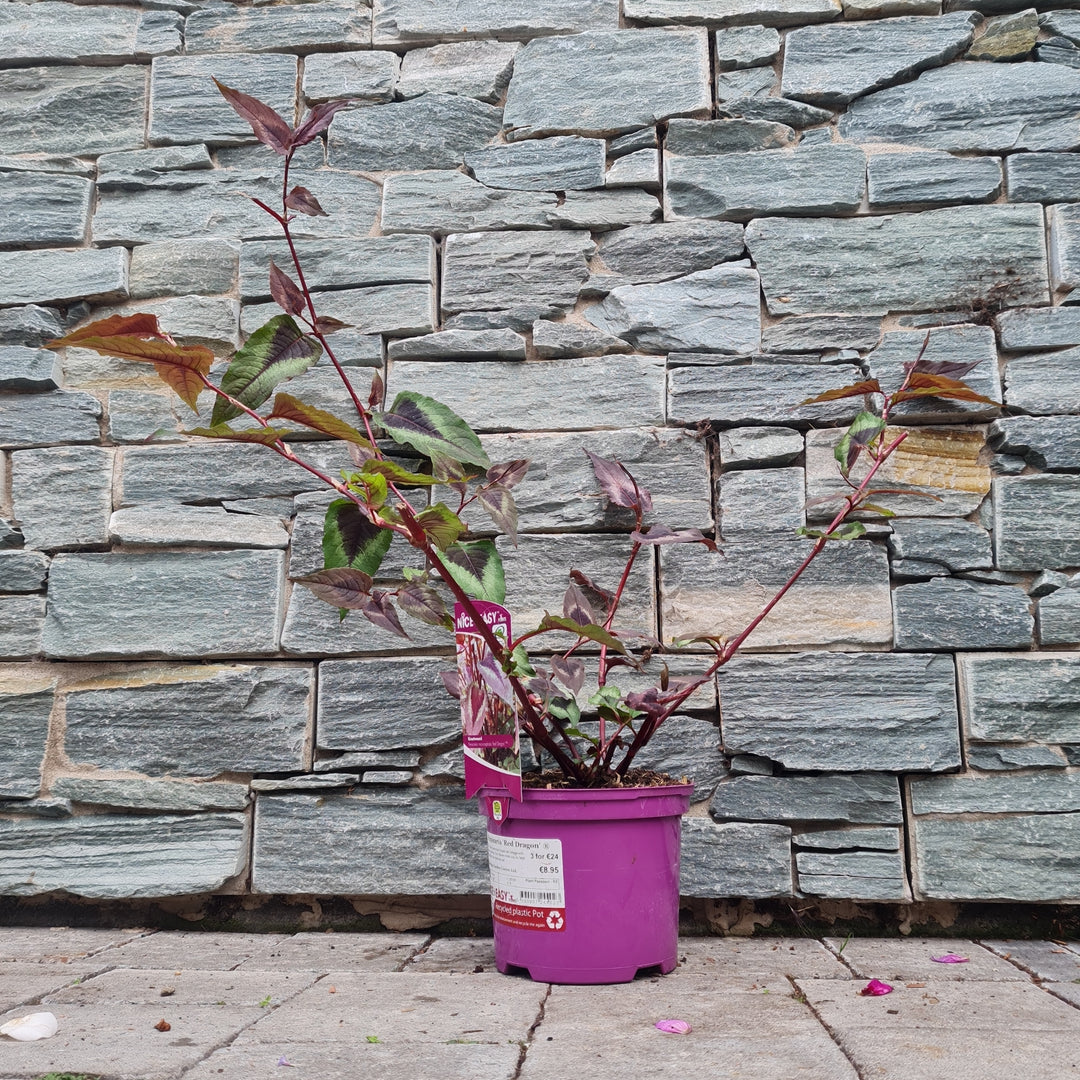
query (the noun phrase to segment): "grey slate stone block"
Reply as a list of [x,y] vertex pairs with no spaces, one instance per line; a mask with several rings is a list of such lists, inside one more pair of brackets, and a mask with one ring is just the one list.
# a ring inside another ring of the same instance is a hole
[[821,106],[845,106],[855,99],[895,83],[908,80],[921,71],[944,64],[964,51],[971,43],[978,16],[963,11],[930,19],[919,16],[867,22],[846,22],[828,26],[799,28],[789,33],[786,38],[781,95]]
[[797,137],[793,128],[775,121],[738,119],[673,119],[669,124],[664,146],[669,155],[688,157],[711,157],[724,154],[788,148],[794,145]]
[[707,24],[725,26],[760,24],[779,27],[828,21],[841,16],[841,0],[740,0],[643,0],[625,0],[624,13],[626,18],[647,23]]
[[721,468],[728,469],[762,468],[789,464],[803,453],[803,436],[801,432],[786,427],[746,427],[729,429],[719,433],[718,438]]
[[214,54],[156,58],[151,65],[149,126],[149,141],[154,144],[199,143],[234,145],[252,140],[252,129],[213,88],[212,78],[261,100],[291,121],[295,107],[297,60],[293,56],[218,53]]
[[697,817],[683,819],[680,870],[680,894],[684,896],[712,898],[742,896],[753,898],[787,897],[793,895],[791,863],[791,829],[779,825],[738,823],[716,824]]
[[1001,159],[984,157],[959,158],[942,151],[920,152],[871,155],[867,160],[870,207],[881,209],[910,209],[918,207],[928,208],[956,203],[990,202],[995,200],[1002,191]]
[[145,68],[134,65],[116,67],[70,67],[66,66],[19,68],[0,72],[0,154],[59,153],[89,155],[143,147],[146,92]]
[[610,160],[644,149],[657,149],[659,145],[657,127],[649,126],[609,140],[608,145],[608,156]]
[[91,201],[94,185],[88,180],[79,177],[27,172],[0,172],[0,233],[4,247],[75,245],[83,243],[89,222]]
[[454,657],[402,657],[365,660],[328,660],[319,665],[319,689],[316,724],[319,751],[356,751],[375,752],[419,749],[460,739],[461,721],[459,704],[445,690],[439,673],[454,669]]
[[796,529],[805,524],[805,493],[804,474],[802,468],[774,468],[766,470],[725,471],[716,483],[716,502],[720,520],[720,534],[723,541],[740,542],[766,538],[793,538]]
[[371,42],[371,14],[369,8],[342,0],[316,0],[302,4],[247,8],[231,5],[213,6],[194,12],[187,18],[184,29],[184,48],[187,53],[250,53],[281,52],[301,54],[326,50],[339,50],[369,47]]
[[1049,203],[1070,201],[1080,197],[1080,161],[1074,153],[1043,153],[1039,154],[1011,154],[1004,159],[1005,165],[1006,186],[1009,200],[1015,202],[1038,202]]
[[[710,111],[708,41],[703,31],[614,30],[534,39],[518,53],[508,91],[504,120],[510,139],[565,133],[605,136],[617,135],[676,116],[706,116]],[[552,70],[561,73],[557,82],[551,79]]]
[[1002,348],[1006,350],[1048,349],[1069,346],[1080,345],[1080,311],[1073,307],[1038,307],[1034,308],[1017,308],[1002,312],[998,320]]
[[33,305],[0,309],[0,345],[39,348],[49,341],[63,335],[66,325],[59,312],[55,309]]
[[725,73],[718,73],[715,80],[715,90],[717,101],[722,103],[733,100],[740,100],[750,97],[764,98],[770,95],[776,84],[776,74],[772,67],[761,67]]
[[916,815],[982,813],[1054,813],[1080,810],[1080,776],[1063,773],[1046,775],[1032,774],[986,776],[971,774],[911,779],[910,786],[912,813]]
[[107,301],[125,298],[128,294],[128,252],[121,248],[100,249],[10,251],[0,252],[0,292],[6,304],[46,304],[86,300]]
[[[272,204],[280,195],[280,177],[277,166],[269,160],[259,169],[221,169],[162,174],[149,179],[134,178],[116,188],[99,186],[99,196],[93,222],[93,242],[100,244],[140,244],[174,239],[178,234],[186,238],[275,239],[281,234],[277,224],[245,196],[256,196]],[[379,204],[379,189],[370,179],[337,170],[297,168],[290,172],[291,179],[315,192],[328,218],[297,217],[292,224],[293,237],[364,237],[372,230]]]
[[931,581],[901,586],[895,590],[893,598],[896,620],[896,648],[902,650],[949,649],[1026,648],[1032,643],[1033,621],[1026,594],[1018,588],[1006,585],[989,585],[951,579],[937,578]]
[[[1044,250],[1042,214],[1038,207],[993,205],[949,208],[887,217],[865,217],[846,220],[762,218],[749,224],[745,240],[758,268],[770,314],[834,313],[839,310],[852,314],[873,314],[912,309],[966,307],[999,281],[1009,281],[1011,303],[1042,302],[1048,291]],[[1003,276],[999,253],[1007,249],[1014,275]],[[921,252],[918,266],[911,265],[909,255],[914,250]]]
[[[426,237],[386,237],[380,236],[351,239],[336,238],[299,241],[295,245],[308,287],[313,290],[409,283],[430,283],[435,281],[435,245]],[[242,245],[240,256],[240,294],[243,299],[270,300],[269,277],[271,259],[295,278],[290,252],[283,240],[250,241]]]
[[1063,36],[1075,43],[1080,44],[1080,17],[1073,11],[1069,10],[1066,5],[1059,9],[1046,11],[1040,17],[1040,26],[1052,34]]
[[293,772],[303,768],[313,692],[312,672],[306,667],[293,665],[215,664],[202,666],[160,667],[127,675],[108,674],[87,680],[66,693],[65,755],[72,764],[96,766],[105,770],[129,770],[155,776],[211,777],[223,772]]
[[107,543],[108,536],[108,518],[112,508],[113,451],[109,448],[81,446],[59,446],[47,448],[20,450],[12,454],[11,482],[13,507],[27,544],[41,550]]
[[493,140],[500,129],[502,114],[499,109],[471,98],[432,92],[407,101],[366,106],[336,114],[329,130],[328,153],[330,164],[342,168],[361,171],[390,171],[428,169],[453,169],[462,164],[466,153],[484,146]]
[[50,790],[56,796],[74,802],[122,809],[153,810],[171,813],[212,810],[244,810],[248,800],[247,784],[223,781],[197,784],[154,780],[101,780],[76,777],[61,777],[51,781]]
[[[691,366],[672,367],[669,372],[668,417],[670,421],[693,423],[705,418],[727,424],[834,422],[852,419],[858,409],[847,400],[815,405],[800,405],[809,397],[843,385],[857,377],[857,370],[848,365],[817,365],[755,362],[750,364],[716,362],[704,364],[695,355]],[[677,359],[685,363],[685,356]]]
[[1060,590],[1039,600],[1037,607],[1038,638],[1041,645],[1048,646],[1080,643],[1080,589],[1070,588]]
[[424,93],[454,93],[494,104],[501,99],[511,76],[514,58],[520,46],[511,42],[483,40],[440,44],[427,49],[415,49],[406,53],[401,65],[401,76],[397,91],[402,98],[409,98]]
[[645,768],[651,768],[681,780],[684,778],[693,784],[692,804],[710,800],[718,781],[727,774],[720,746],[720,733],[715,723],[707,719],[684,715],[674,715],[662,726],[635,761]]
[[38,795],[41,785],[41,769],[44,758],[56,679],[11,676],[0,685],[0,726],[6,747],[3,763],[0,767],[0,798],[30,799]]
[[759,776],[735,777],[720,784],[710,806],[710,815],[716,820],[795,822],[801,823],[814,821],[877,825],[900,825],[903,819],[897,777],[875,773],[858,773],[844,775],[767,777]]
[[1039,19],[1034,7],[990,20],[984,25],[983,32],[966,54],[966,59],[995,61],[1016,60],[1024,58],[1034,47],[1039,34]]
[[967,733],[971,740],[999,743],[1030,742],[1062,743],[1080,740],[1080,654],[1059,652],[1054,653],[971,655],[959,657],[959,683]]
[[860,205],[866,188],[866,156],[856,147],[829,145],[793,151],[759,151],[747,153],[728,153],[712,157],[669,157],[665,174],[665,198],[671,214],[681,217],[709,217],[744,220],[770,214],[841,214],[854,212]]
[[1050,229],[1049,235],[1051,279],[1054,292],[1062,297],[1065,304],[1080,303],[1080,293],[1074,292],[1080,284],[1080,216],[1075,205],[1050,206],[1047,212]]
[[393,100],[399,78],[401,59],[392,52],[379,50],[324,54],[314,54],[305,59],[302,90],[305,101],[313,103],[340,98],[348,98],[357,102],[379,103]]
[[119,175],[121,179],[134,175],[141,175],[150,178],[156,172],[203,170],[214,168],[214,163],[206,146],[201,144],[155,147],[147,149],[117,152],[99,155],[97,162],[97,176],[100,184],[107,177]]
[[44,441],[62,443],[88,443],[100,441],[99,418],[103,411],[98,399],[86,393],[58,390],[53,392],[28,395],[0,394],[0,446],[7,449],[39,445]]
[[682,221],[637,225],[606,234],[599,241],[599,256],[609,268],[633,285],[661,281],[712,268],[719,263],[740,257],[744,251],[742,227],[732,222],[700,221]]
[[179,52],[182,44],[181,16],[170,12],[45,1],[30,8],[0,8],[0,35],[3,41],[2,63],[6,67],[18,67],[36,64],[110,64],[149,60],[152,56]]
[[990,569],[994,566],[989,533],[978,524],[963,519],[911,518],[898,518],[891,522],[892,532],[888,541],[889,550],[894,559],[910,559],[925,560],[941,564],[947,571],[954,572],[972,569]]
[[722,29],[715,32],[714,36],[717,70],[734,70],[768,64],[776,58],[780,49],[780,36],[776,28],[764,26],[747,26]]
[[47,576],[49,560],[43,553],[35,551],[24,551],[0,550],[0,593],[23,593],[44,591]]
[[1077,566],[1080,559],[1080,477],[1044,474],[1012,477],[999,477],[994,480],[994,539],[998,567],[1007,570],[1037,570]]
[[[469,365],[468,385],[454,365],[401,360],[391,364],[386,386],[391,397],[402,389],[415,390],[445,404],[477,431],[583,431],[599,427],[628,428],[662,426],[664,419],[664,362],[660,357],[633,355],[619,356],[591,356],[580,359],[498,363],[482,361]],[[512,379],[514,396],[504,392]],[[559,387],[559,395],[552,396],[552,387]]]
[[815,850],[869,850],[898,851],[901,843],[901,830],[897,828],[883,827],[857,827],[832,830],[827,829],[798,833],[792,838],[796,847]]
[[73,895],[97,899],[171,896],[214,891],[246,869],[247,820],[243,814],[201,814],[188,816],[95,815],[54,820],[0,821],[0,850],[5,851],[0,870],[0,893],[18,896],[30,896],[60,890]]
[[529,228],[540,229],[549,227],[549,215],[555,211],[558,198],[551,192],[524,192],[489,188],[458,171],[440,170],[386,177],[383,190],[382,229],[387,233],[427,233],[442,234],[483,230],[502,230],[512,228]]
[[1004,374],[1004,399],[1006,404],[1017,410],[1037,416],[1080,413],[1080,371],[1077,367],[1077,361],[1080,357],[1080,349],[1074,348],[1063,351],[1020,357],[1007,361]]
[[351,787],[357,783],[358,777],[356,773],[326,773],[322,774],[307,774],[279,779],[255,778],[248,785],[253,792],[279,792],[316,790],[345,787]]
[[489,187],[536,191],[583,190],[605,186],[605,144],[603,140],[569,135],[493,146],[465,153],[465,165],[476,179]]
[[537,320],[532,326],[532,342],[537,355],[543,359],[578,356],[598,356],[613,352],[629,352],[629,346],[622,340],[586,324],[568,321],[554,322],[547,320]]
[[108,536],[113,543],[143,547],[179,546],[205,548],[286,548],[289,542],[289,535],[280,519],[249,514],[229,513],[218,507],[147,506],[127,508],[115,511],[108,521]]
[[769,759],[788,770],[846,772],[936,772],[958,768],[961,763],[953,660],[949,656],[858,653],[802,653],[794,656],[735,658],[718,675],[725,749],[730,753],[748,753]]
[[588,229],[598,232],[639,224],[653,222],[662,216],[660,204],[656,197],[648,192],[631,189],[590,192],[568,192],[559,206],[555,209],[547,211],[547,220],[553,227],[569,229]]
[[[425,334],[435,330],[434,287],[426,282],[325,291],[319,295],[317,306],[320,315],[336,318],[363,334]],[[282,311],[275,303],[244,305],[241,314],[241,330],[249,334]]]
[[[892,639],[892,613],[886,556],[882,550],[867,541],[831,543],[747,641],[745,650],[810,647],[840,649],[890,644]],[[665,638],[712,634],[735,635],[741,632],[790,576],[808,553],[808,545],[793,541],[761,541],[754,544],[728,544],[723,557],[686,549],[661,549],[662,620]]]
[[[324,894],[483,894],[489,890],[484,827],[473,806],[463,800],[459,789],[450,788],[446,793],[406,791],[366,792],[357,796],[330,794],[259,795],[256,807],[252,889],[257,893],[290,894],[314,891]],[[342,840],[329,852],[322,841],[329,832]]]
[[1080,122],[1074,118],[1080,104],[1080,71],[1055,64],[1019,62],[1006,64],[963,62],[923,73],[916,81],[876,92],[854,103],[839,123],[840,137],[855,142],[893,142],[940,150],[998,152],[1019,150],[1038,151],[1062,151],[1072,149],[1080,138]]
[[93,554],[60,554],[54,559],[50,573],[50,607],[43,635],[44,652],[55,658],[94,658],[168,655],[202,657],[270,652],[277,649],[282,599],[284,560],[282,552],[257,550],[219,553]]
[[1080,814],[1024,815],[977,820],[920,818],[912,822],[916,896],[923,899],[1012,900],[1027,902],[1074,900],[1080,895],[1077,884],[1080,867]]
[[525,338],[509,329],[494,329],[477,331],[459,330],[444,331],[419,337],[407,338],[392,342],[388,346],[388,359],[453,360],[525,360]]
[[497,5],[474,0],[459,4],[451,9],[433,8],[424,0],[378,0],[374,18],[374,46],[447,42],[471,38],[526,39],[553,34],[574,34],[589,30],[615,29],[619,24],[619,6],[616,0],[505,0]]
[[674,350],[700,350],[736,354],[754,352],[760,347],[760,293],[757,272],[746,267],[730,267],[721,265],[665,282],[617,287],[599,306],[588,310],[587,317],[600,329],[623,338],[637,349],[659,352]]
[[230,292],[236,287],[240,247],[235,241],[214,238],[168,240],[136,246],[133,250],[129,272],[129,287],[132,298],[140,300],[154,297],[190,294],[212,295]]
[[1046,596],[1060,588],[1068,586],[1071,580],[1068,574],[1047,570],[1036,576],[1028,590],[1029,596],[1038,597]]
[[548,233],[506,232],[452,235],[446,240],[444,254],[441,305],[445,315],[471,310],[485,310],[539,302],[562,308],[572,307],[588,274],[586,260],[596,250],[588,234],[574,230]]
[[843,0],[845,19],[879,18],[902,15],[937,15],[941,13],[941,0]]
[[217,352],[230,353],[240,344],[239,324],[241,304],[232,297],[179,296],[141,300],[97,310],[94,315],[101,317],[116,314],[129,315],[141,312],[157,315],[161,325],[181,343],[203,345]]
[[803,895],[833,898],[884,901],[903,901],[909,898],[903,855],[899,852],[875,852],[853,851],[840,853],[830,852],[798,852],[795,857],[799,892]]
[[798,353],[822,350],[851,349],[866,350],[877,345],[881,337],[881,320],[874,317],[844,316],[794,316],[764,327],[762,333],[762,347],[765,352]]
[[989,443],[1001,453],[1020,456],[1022,461],[1041,470],[1074,472],[1080,470],[1080,417],[1064,416],[1034,418],[1015,416],[997,420],[989,427]]
[[1003,771],[1023,769],[1063,768],[1069,763],[1061,751],[1045,746],[989,746],[971,745],[966,748],[965,755],[969,767],[985,771]]
[[610,189],[638,187],[649,190],[660,189],[660,162],[658,150],[644,149],[616,159],[607,170],[604,177],[604,185]]
[[[739,117],[752,121],[764,121],[800,130],[829,122],[833,115],[830,111],[782,97],[761,97],[748,96],[726,99],[718,107],[718,117]],[[803,136],[804,145],[809,137],[808,133]],[[830,137],[824,141],[831,141],[831,132],[825,132]]]
[[2,345],[0,351],[0,391],[38,392],[58,389],[62,377],[59,356],[54,352],[44,349],[14,345]]
[[40,651],[42,633],[47,603],[42,595],[19,596],[0,597],[0,656],[5,660],[29,659],[37,655]]

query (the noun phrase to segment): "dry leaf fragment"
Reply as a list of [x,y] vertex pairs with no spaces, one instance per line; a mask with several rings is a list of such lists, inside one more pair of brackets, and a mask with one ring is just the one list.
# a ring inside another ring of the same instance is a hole
[[167,1022],[163,1017],[158,1023],[154,1025],[155,1030],[162,1032],[167,1032],[171,1030],[171,1024]]

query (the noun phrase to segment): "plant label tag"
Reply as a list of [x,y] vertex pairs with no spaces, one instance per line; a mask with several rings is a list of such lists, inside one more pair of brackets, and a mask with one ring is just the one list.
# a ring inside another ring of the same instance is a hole
[[[464,753],[466,797],[471,797],[483,788],[501,790],[509,797],[520,800],[522,791],[518,704],[508,678],[470,616],[461,604],[456,604],[454,614]],[[511,641],[510,613],[499,604],[474,600],[474,606],[493,636],[503,645]]]
[[496,921],[515,928],[560,932],[565,929],[566,916],[562,848],[561,840],[506,837],[489,832],[488,847],[493,917]]

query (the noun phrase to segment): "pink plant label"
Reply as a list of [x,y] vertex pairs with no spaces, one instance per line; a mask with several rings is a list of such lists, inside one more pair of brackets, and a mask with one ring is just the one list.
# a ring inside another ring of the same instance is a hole
[[560,840],[510,837],[487,833],[493,920],[515,928],[561,933],[566,927],[566,912],[563,867],[562,844]]
[[[511,684],[473,620],[463,606],[457,604],[454,613],[464,752],[466,798],[471,797],[483,789],[505,792],[510,798],[521,799],[521,764],[518,708]],[[508,644],[511,639],[510,613],[502,606],[491,602],[473,601],[474,606],[493,636],[502,644]]]

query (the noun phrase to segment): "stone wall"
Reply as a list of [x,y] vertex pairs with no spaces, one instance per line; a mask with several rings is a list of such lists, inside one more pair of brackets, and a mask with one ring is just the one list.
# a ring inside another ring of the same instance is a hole
[[[926,400],[903,411],[912,433],[889,469],[897,520],[827,552],[718,680],[656,743],[652,763],[697,778],[696,805],[686,824],[683,893],[692,897],[1078,901],[1080,886],[1080,303],[1080,10],[988,0],[526,0],[321,0],[292,6],[157,0],[145,7],[41,2],[0,4],[0,860],[0,894],[121,898],[207,893],[448,895],[486,891],[482,822],[461,796],[457,707],[440,690],[447,643],[422,626],[406,651],[358,617],[344,621],[289,579],[319,566],[324,494],[259,446],[190,445],[178,432],[195,421],[144,367],[44,345],[80,320],[114,311],[154,311],[179,338],[227,352],[272,313],[266,268],[283,251],[271,223],[243,195],[272,196],[279,164],[211,88],[211,74],[293,115],[306,104],[347,96],[355,101],[301,157],[293,178],[315,192],[329,216],[298,219],[302,254],[323,311],[352,325],[335,339],[364,388],[369,370],[447,401],[481,431],[493,457],[534,460],[521,492],[521,545],[505,544],[510,606],[521,621],[558,606],[569,566],[609,578],[624,549],[626,523],[604,507],[579,448],[620,457],[653,489],[668,524],[719,530],[724,557],[670,547],[642,574],[630,621],[666,635],[737,630],[806,551],[793,528],[826,516],[841,490],[831,451],[853,403],[806,407],[801,400],[867,372],[890,384],[927,339],[930,359],[981,362],[972,382],[1001,407]],[[301,380],[312,401],[345,410],[330,369],[319,366]],[[330,470],[346,461],[330,443],[309,449]]]

